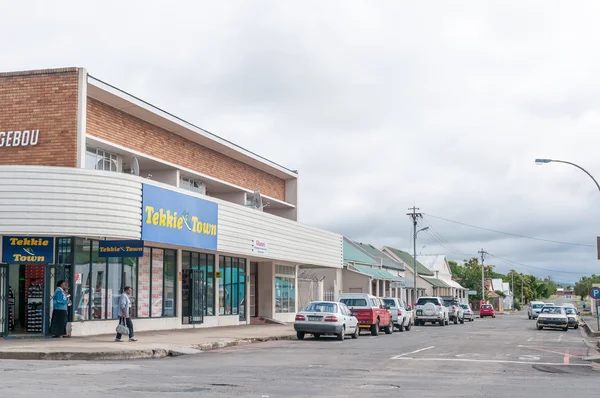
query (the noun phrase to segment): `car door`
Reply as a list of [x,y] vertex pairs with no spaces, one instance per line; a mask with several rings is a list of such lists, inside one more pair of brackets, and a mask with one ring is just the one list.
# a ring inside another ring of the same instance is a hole
[[353,316],[352,315],[349,309],[344,304],[343,309],[343,311],[345,311],[348,322],[349,329],[354,330],[352,331],[356,330],[357,327],[358,329],[358,320]]

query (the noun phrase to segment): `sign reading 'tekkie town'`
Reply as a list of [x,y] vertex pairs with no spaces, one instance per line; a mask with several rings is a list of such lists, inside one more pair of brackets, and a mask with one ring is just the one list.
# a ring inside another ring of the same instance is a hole
[[39,136],[39,129],[37,130],[26,130],[4,131],[0,131],[0,147],[19,147],[34,146],[38,144]]

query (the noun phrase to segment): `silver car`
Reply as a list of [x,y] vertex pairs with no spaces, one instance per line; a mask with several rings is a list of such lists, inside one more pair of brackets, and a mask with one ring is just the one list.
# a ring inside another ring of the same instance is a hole
[[297,339],[303,340],[306,334],[312,334],[316,339],[323,335],[335,335],[338,340],[344,340],[346,335],[350,335],[354,339],[358,338],[360,331],[357,318],[353,315],[344,303],[336,302],[331,302],[320,301],[316,302],[310,302],[303,311],[298,313],[295,318],[294,328],[297,333]]
[[466,321],[473,322],[475,317],[470,305],[466,304],[460,304],[460,305],[463,310],[463,319]]
[[544,305],[547,305],[543,302],[532,301],[529,306],[528,311],[528,318],[531,319],[536,319],[539,315]]

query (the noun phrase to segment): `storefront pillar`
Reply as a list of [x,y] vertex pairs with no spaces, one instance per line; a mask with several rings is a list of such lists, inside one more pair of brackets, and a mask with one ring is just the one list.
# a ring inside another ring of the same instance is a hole
[[182,324],[183,315],[182,311],[183,311],[182,299],[183,295],[182,282],[182,250],[178,249],[176,254],[177,258],[176,279],[175,285],[176,287],[176,301],[175,306],[176,310],[176,314],[179,319],[180,324]]
[[379,280],[376,280],[375,283],[376,283],[376,287],[375,296],[378,297],[380,296],[380,293]]

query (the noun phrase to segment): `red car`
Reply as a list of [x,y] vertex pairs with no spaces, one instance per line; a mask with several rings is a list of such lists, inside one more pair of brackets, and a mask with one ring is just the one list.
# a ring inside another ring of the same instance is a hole
[[480,318],[490,316],[493,318],[495,318],[495,311],[492,305],[488,304],[485,304],[481,306],[480,313]]

